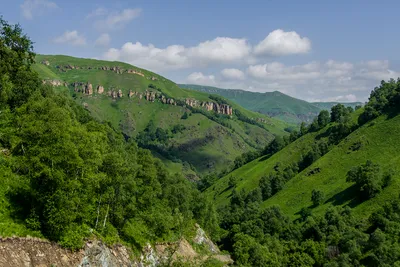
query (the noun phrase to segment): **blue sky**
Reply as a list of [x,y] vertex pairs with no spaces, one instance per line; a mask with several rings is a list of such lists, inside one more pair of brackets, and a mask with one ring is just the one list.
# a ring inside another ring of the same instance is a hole
[[396,78],[400,76],[398,21],[399,1],[340,1],[280,1],[276,0],[254,1],[225,0],[203,1],[178,0],[164,1],[88,1],[32,0],[10,1],[0,0],[0,14],[11,23],[19,23],[35,43],[36,52],[44,54],[65,54],[82,57],[124,61],[160,73],[176,82],[193,83],[263,92],[278,90],[293,96],[310,101],[356,101],[365,101],[373,88],[383,79]]

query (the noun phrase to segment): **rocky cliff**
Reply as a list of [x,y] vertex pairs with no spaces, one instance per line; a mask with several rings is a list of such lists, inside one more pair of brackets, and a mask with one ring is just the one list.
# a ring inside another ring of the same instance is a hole
[[209,253],[199,254],[187,240],[183,238],[176,242],[167,242],[154,244],[153,246],[149,244],[144,247],[140,257],[134,257],[130,249],[121,245],[108,246],[98,240],[88,241],[82,249],[78,251],[71,251],[61,247],[57,244],[43,239],[35,238],[0,238],[0,267],[47,266],[77,266],[81,267],[102,266],[119,266],[148,267],[165,266],[175,261],[190,262],[191,266],[196,266],[209,259],[215,259],[227,265],[234,263],[228,255],[222,255],[217,247],[212,242],[198,225],[196,225],[196,236],[192,239],[193,244],[202,245]]

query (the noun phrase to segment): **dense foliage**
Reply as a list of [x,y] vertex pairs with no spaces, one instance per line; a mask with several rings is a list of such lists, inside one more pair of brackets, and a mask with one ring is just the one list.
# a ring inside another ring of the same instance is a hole
[[372,91],[368,102],[365,106],[364,112],[362,114],[359,118],[359,123],[363,124],[375,118],[384,113],[397,112],[399,108],[400,100],[400,78],[396,81],[392,78],[388,82],[382,81],[379,87],[377,87]]
[[[301,222],[291,222],[280,210],[278,206],[274,206],[263,209],[259,206],[262,201],[261,193],[257,189],[248,193],[234,191],[229,206],[221,208],[219,212],[222,216],[221,227],[227,231],[221,243],[224,247],[232,252],[234,258],[239,266],[400,266],[400,210],[399,199],[394,200],[386,205],[380,210],[372,214],[367,220],[354,217],[350,208],[331,207],[321,216],[313,215],[309,212],[305,212]],[[314,198],[318,198],[316,192]]]
[[[19,26],[10,26],[1,19],[0,51],[1,55],[0,68],[0,180],[2,188],[6,188],[5,194],[13,219],[20,222],[30,229],[71,248],[77,248],[81,246],[83,238],[94,234],[112,242],[122,239],[140,249],[147,242],[159,240],[171,240],[180,238],[195,219],[207,229],[215,229],[215,211],[189,182],[179,174],[170,175],[161,162],[153,157],[149,151],[138,148],[134,140],[127,140],[107,123],[100,123],[91,118],[88,112],[76,104],[69,96],[56,92],[50,87],[42,84],[37,74],[30,70],[34,55],[31,41],[21,33]],[[155,139],[165,142],[169,135],[162,129],[149,125],[146,142]]]

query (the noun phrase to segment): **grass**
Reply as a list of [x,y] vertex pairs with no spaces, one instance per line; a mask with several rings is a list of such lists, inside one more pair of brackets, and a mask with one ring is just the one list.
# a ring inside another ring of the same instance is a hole
[[[211,101],[209,94],[181,88],[171,81],[155,73],[132,66],[126,63],[77,58],[59,55],[38,55],[36,61],[41,62],[46,59],[50,62],[49,66],[38,63],[34,67],[43,79],[56,79],[70,84],[74,82],[90,82],[94,89],[94,94],[90,96],[74,92],[72,87],[57,87],[61,90],[66,90],[73,95],[78,103],[86,106],[93,116],[101,121],[109,121],[115,129],[120,129],[127,135],[133,138],[147,126],[150,120],[154,121],[157,126],[166,129],[171,129],[174,125],[181,124],[187,128],[180,134],[173,135],[168,141],[167,145],[169,149],[174,151],[177,157],[183,162],[185,161],[193,165],[200,174],[219,171],[231,164],[236,157],[245,152],[261,148],[273,139],[273,135],[283,135],[288,134],[283,130],[290,125],[286,123],[252,111],[247,110],[235,103],[227,100],[231,106],[250,118],[262,118],[268,122],[261,127],[240,121],[234,118],[224,120],[232,126],[232,130],[212,120],[201,114],[193,114],[186,120],[180,119],[185,112],[191,113],[186,107],[163,104],[159,101],[151,102],[136,97],[128,99],[129,90],[144,92],[152,84],[161,90],[164,95],[176,99],[194,98],[200,101]],[[102,85],[106,92],[114,88],[122,90],[124,97],[117,99],[112,99],[105,94],[101,95],[97,94],[95,89],[98,85]],[[96,68],[104,66],[118,66],[124,69],[134,69],[143,73],[144,77],[134,74],[126,73],[118,74],[112,71],[100,70]],[[181,171],[192,176],[193,172],[178,162],[172,162],[162,156],[158,155],[172,171]],[[63,72],[59,68],[67,65],[79,66],[79,69],[74,69]]]
[[[397,198],[400,190],[400,145],[400,115],[392,118],[382,116],[356,130],[335,146],[326,154],[285,184],[284,188],[275,195],[262,203],[263,207],[279,205],[283,211],[293,219],[298,218],[299,211],[303,208],[311,208],[313,213],[322,213],[331,205],[349,206],[353,208],[356,215],[365,217],[391,199]],[[212,199],[219,205],[228,204],[232,189],[228,187],[229,176],[235,176],[238,180],[237,189],[251,190],[258,186],[259,179],[264,175],[270,173],[277,162],[281,162],[285,165],[293,162],[297,162],[302,154],[308,151],[309,146],[313,143],[315,138],[319,133],[311,133],[300,138],[267,160],[260,158],[243,166],[224,177],[205,192]],[[393,169],[395,174],[392,183],[377,196],[369,200],[361,202],[356,198],[353,183],[346,183],[346,174],[353,167],[366,162],[366,160],[371,160],[381,166],[382,170]],[[313,207],[311,199],[311,193],[313,189],[323,191],[325,198],[324,203],[317,207]],[[354,151],[350,148],[356,143],[361,143],[361,149]],[[317,168],[321,170],[313,175],[309,172]],[[322,129],[320,133],[326,130]]]

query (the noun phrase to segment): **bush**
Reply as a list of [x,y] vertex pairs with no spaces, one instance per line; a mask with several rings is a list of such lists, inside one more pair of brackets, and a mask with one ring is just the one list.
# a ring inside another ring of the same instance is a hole
[[182,115],[181,119],[185,120],[188,119],[188,113],[186,112]]

